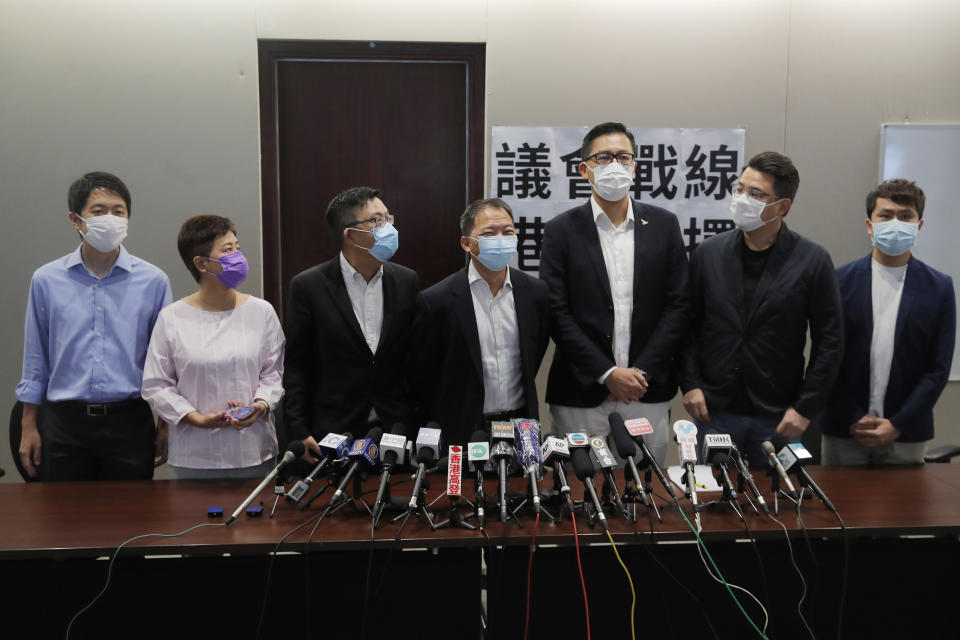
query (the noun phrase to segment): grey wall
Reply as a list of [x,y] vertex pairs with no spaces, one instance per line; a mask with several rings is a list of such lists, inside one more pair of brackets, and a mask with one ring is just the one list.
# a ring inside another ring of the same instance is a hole
[[[862,220],[863,196],[876,180],[880,124],[887,121],[960,122],[960,44],[960,4],[947,0],[882,1],[696,0],[614,0],[601,4],[553,0],[313,1],[272,0],[52,1],[28,3],[0,0],[0,202],[5,240],[0,346],[10,362],[0,373],[0,387],[9,390],[0,408],[6,416],[19,375],[24,307],[30,274],[40,265],[71,250],[77,241],[66,218],[65,192],[70,182],[89,169],[116,171],[131,186],[134,201],[128,249],[169,272],[177,298],[191,291],[193,284],[175,252],[175,232],[186,216],[216,212],[234,218],[254,273],[259,273],[260,202],[257,38],[487,42],[487,125],[587,125],[611,118],[642,126],[747,126],[747,154],[767,148],[786,150],[801,170],[801,189],[789,219],[792,227],[827,246],[838,265],[868,252]],[[938,441],[959,441],[960,388],[951,383],[937,408]],[[0,445],[0,466],[13,471],[5,437]],[[253,278],[246,290],[259,295],[260,283]]]

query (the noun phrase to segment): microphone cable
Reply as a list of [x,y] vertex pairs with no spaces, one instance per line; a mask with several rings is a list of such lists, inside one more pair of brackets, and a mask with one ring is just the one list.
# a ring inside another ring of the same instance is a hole
[[770,598],[768,588],[767,576],[762,558],[757,541],[749,525],[746,515],[746,509],[742,509],[743,513],[742,520],[758,563],[758,567],[760,572],[762,589],[765,603],[770,603]]
[[605,532],[610,542],[617,560],[623,569],[627,577],[631,592],[632,599],[630,611],[630,617],[631,639],[635,640],[635,614],[636,594],[631,575],[628,569],[621,558],[611,534],[607,528]]
[[807,631],[810,635],[815,640],[815,635],[809,625],[802,611],[802,605],[807,593],[807,586],[803,575],[796,562],[793,552],[789,536],[789,532],[785,525],[771,514],[766,514],[773,520],[783,529],[787,543],[791,564],[799,577],[802,587],[801,597],[797,604],[797,612]]
[[849,543],[848,532],[843,521],[838,512],[833,512],[839,521],[842,533],[843,541],[843,555],[841,587],[841,591],[838,616],[837,631],[837,640],[841,640],[842,636],[843,619],[849,567],[848,563]]
[[138,535],[124,541],[116,548],[109,561],[106,580],[104,585],[100,592],[86,605],[71,617],[66,630],[66,638],[69,640],[72,627],[75,622],[81,615],[92,607],[107,591],[111,581],[113,567],[120,552],[125,546],[139,539],[151,537],[157,537],[170,538],[180,536],[202,527],[225,527],[226,525],[222,523],[203,523],[192,526],[183,531],[172,534],[151,533]]
[[[769,619],[766,609],[756,597],[746,589],[737,585],[732,585],[726,581],[709,552],[696,529],[687,517],[683,508],[678,510],[683,519],[694,534],[698,544],[697,546],[698,552],[712,579],[722,584],[752,628],[763,638],[768,639],[765,632]],[[731,589],[735,588],[750,596],[758,605],[764,613],[765,619],[763,631],[759,628],[745,610],[739,600]],[[710,570],[711,565],[716,575]],[[706,563],[709,558],[709,565]]]
[[523,639],[527,640],[528,634],[530,614],[530,594],[531,584],[532,564],[535,546],[535,541],[540,518],[540,513],[539,509],[536,513],[535,523],[532,535],[529,554],[527,575],[526,594],[525,622],[524,627]]
[[576,522],[572,502],[568,501],[570,508],[570,514],[573,528],[575,543],[575,549],[580,579],[583,593],[587,631],[587,640],[591,640],[589,610],[587,594],[583,572],[580,551]]
[[797,517],[799,525],[803,534],[814,571],[814,579],[811,588],[810,587],[808,610],[812,612],[815,608],[817,594],[821,576],[820,567],[816,559],[810,536],[803,520],[800,508],[805,491],[801,491],[797,503]]
[[269,596],[269,588],[273,569],[279,549],[288,537],[308,524],[314,519],[319,517],[319,514],[314,514],[289,531],[281,537],[270,554],[264,592],[256,633],[254,637],[258,639],[261,637],[261,631]]

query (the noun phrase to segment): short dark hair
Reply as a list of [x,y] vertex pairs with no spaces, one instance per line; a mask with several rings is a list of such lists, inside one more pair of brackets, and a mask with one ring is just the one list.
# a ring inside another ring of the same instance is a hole
[[794,200],[799,186],[799,173],[789,157],[776,151],[767,150],[757,154],[748,161],[747,166],[757,171],[773,176],[775,195],[779,198]]
[[581,159],[585,161],[590,153],[591,147],[594,140],[599,137],[605,135],[618,133],[626,135],[630,142],[634,155],[637,155],[637,146],[634,136],[622,123],[614,122],[607,122],[595,126],[587,133],[583,140],[581,148]]
[[201,276],[193,262],[194,256],[209,257],[216,239],[229,232],[236,234],[236,229],[231,220],[225,217],[214,215],[199,215],[190,218],[183,223],[178,233],[177,242],[178,250],[182,260],[196,282],[200,282]]
[[878,198],[885,198],[903,206],[912,206],[916,210],[919,219],[922,219],[925,203],[925,195],[923,191],[914,181],[898,178],[883,182],[870,191],[866,199],[866,214],[870,219]]
[[355,209],[364,205],[369,201],[379,196],[381,191],[372,187],[362,186],[348,189],[335,196],[330,202],[326,211],[326,218],[328,227],[333,240],[337,248],[341,248],[343,243],[343,230],[355,221]]
[[79,215],[86,204],[92,191],[99,188],[114,192],[121,196],[126,205],[128,216],[132,214],[130,191],[120,178],[110,173],[97,171],[88,173],[73,182],[68,191],[68,204],[69,212]]
[[460,217],[460,229],[463,236],[468,237],[474,228],[476,216],[484,209],[488,207],[504,209],[513,221],[513,212],[510,206],[503,200],[499,198],[486,198],[476,200],[468,205]]

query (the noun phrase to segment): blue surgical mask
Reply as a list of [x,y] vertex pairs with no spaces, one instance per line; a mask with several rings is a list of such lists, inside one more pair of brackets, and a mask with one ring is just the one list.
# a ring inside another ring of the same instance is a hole
[[375,241],[374,247],[369,248],[354,244],[359,247],[365,249],[374,257],[381,262],[388,262],[398,249],[398,231],[390,222],[386,222],[383,226],[368,230],[352,228],[353,230],[363,232],[372,233]]
[[910,250],[916,243],[919,224],[907,222],[897,219],[881,222],[872,222],[872,242],[880,251],[889,256],[899,256]]
[[516,235],[501,235],[499,236],[483,236],[472,239],[477,239],[479,252],[476,256],[484,266],[492,271],[499,271],[507,267],[509,263],[517,257],[517,249],[518,239]]

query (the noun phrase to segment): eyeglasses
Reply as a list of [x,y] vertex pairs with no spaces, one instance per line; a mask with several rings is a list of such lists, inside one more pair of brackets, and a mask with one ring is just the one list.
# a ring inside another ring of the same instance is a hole
[[588,157],[586,160],[595,162],[598,165],[609,165],[615,158],[618,163],[625,165],[632,165],[636,156],[632,153],[624,152],[613,154],[612,152],[599,152]]
[[376,228],[383,227],[387,223],[393,223],[394,219],[394,215],[388,214],[385,216],[378,215],[368,219],[356,221],[349,226],[355,227],[362,224],[373,223]]
[[735,182],[732,188],[732,195],[738,195],[745,194],[749,197],[756,200],[762,200],[765,198],[775,198],[775,195],[768,194],[758,189],[745,187],[741,182]]

